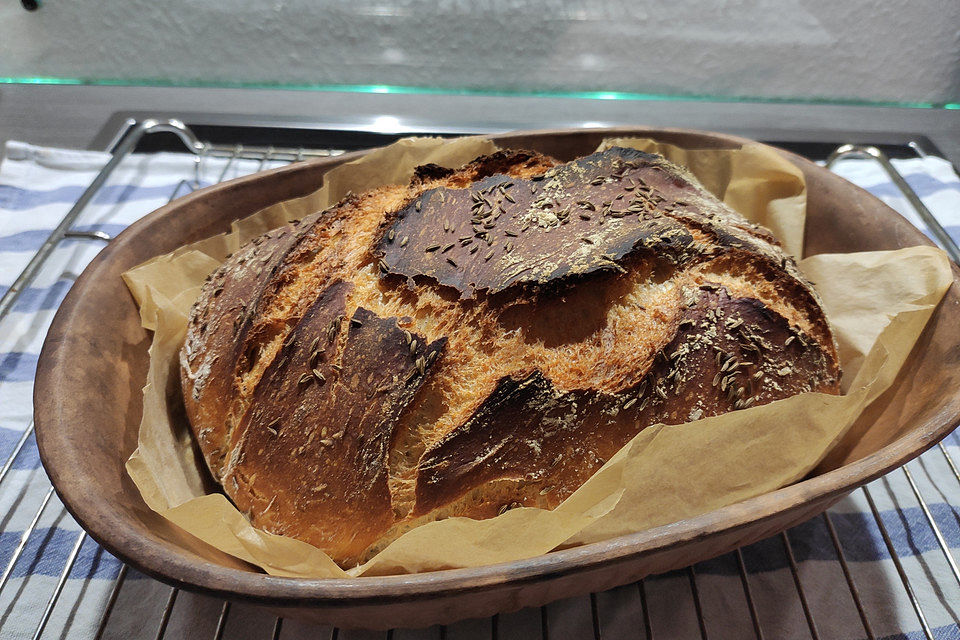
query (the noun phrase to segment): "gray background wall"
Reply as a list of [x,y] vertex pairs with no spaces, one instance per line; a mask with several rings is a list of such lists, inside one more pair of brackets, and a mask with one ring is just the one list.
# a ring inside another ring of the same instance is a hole
[[613,90],[669,94],[884,101],[960,102],[960,0],[677,0],[673,2],[472,0],[431,2],[420,0],[355,0],[348,2],[297,0],[45,0],[38,12],[26,13],[15,0],[0,2],[0,76],[51,76],[88,78],[153,79],[214,83],[373,84],[528,91]]

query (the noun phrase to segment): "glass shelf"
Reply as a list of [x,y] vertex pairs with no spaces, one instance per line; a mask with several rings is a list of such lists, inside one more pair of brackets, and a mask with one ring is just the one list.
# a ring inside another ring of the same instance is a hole
[[812,98],[806,99],[745,96],[725,96],[690,94],[662,94],[624,91],[525,91],[467,88],[459,89],[396,85],[371,84],[367,85],[308,84],[245,82],[174,81],[156,78],[150,79],[77,78],[63,77],[0,77],[0,84],[57,85],[158,87],[217,88],[362,93],[371,94],[448,95],[491,97],[530,97],[563,98],[594,100],[706,102],[724,102],[889,107],[919,109],[960,110],[960,103],[947,102],[943,103],[919,102],[875,101],[835,98]]

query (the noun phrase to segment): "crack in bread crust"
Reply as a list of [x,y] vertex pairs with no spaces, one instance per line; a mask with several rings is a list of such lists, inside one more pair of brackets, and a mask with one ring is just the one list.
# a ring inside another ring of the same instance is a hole
[[[422,336],[412,336],[399,328],[394,318],[384,319],[360,307],[348,319],[344,311],[348,284],[339,282],[331,286],[307,312],[287,338],[255,391],[251,407],[238,427],[239,435],[225,472],[225,485],[234,487],[233,501],[259,527],[282,534],[295,526],[310,531],[303,539],[340,557],[357,555],[377,539],[393,522],[386,466],[389,445],[396,420],[422,384],[444,343],[443,339],[426,344]],[[283,490],[289,486],[299,487],[298,491]]]
[[760,404],[809,390],[837,393],[840,375],[835,346],[816,294],[767,231],[749,223],[702,188],[688,173],[657,156],[616,148],[565,164],[525,150],[498,152],[455,170],[430,165],[419,168],[409,185],[391,185],[358,195],[245,245],[211,277],[193,310],[181,358],[182,384],[189,419],[214,476],[257,527],[315,543],[344,566],[360,562],[414,525],[453,514],[484,519],[521,504],[553,509],[643,427],[658,422],[673,424]]

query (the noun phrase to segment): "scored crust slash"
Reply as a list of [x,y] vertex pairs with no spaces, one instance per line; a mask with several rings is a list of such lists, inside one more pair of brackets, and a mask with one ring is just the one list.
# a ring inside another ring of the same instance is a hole
[[345,567],[363,562],[413,526],[452,515],[488,519],[516,506],[557,507],[638,432],[653,423],[679,424],[811,391],[839,393],[838,352],[816,294],[769,231],[748,222],[700,186],[685,170],[655,155],[617,147],[565,163],[528,151],[501,151],[454,170],[431,165],[419,167],[410,183],[349,195],[335,206],[250,241],[210,276],[193,308],[180,360],[186,411],[211,473],[257,528],[311,542]]

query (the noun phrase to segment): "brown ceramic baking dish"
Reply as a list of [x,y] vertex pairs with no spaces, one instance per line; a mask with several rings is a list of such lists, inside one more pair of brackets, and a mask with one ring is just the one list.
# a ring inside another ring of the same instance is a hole
[[[125,472],[124,463],[136,446],[150,335],[141,328],[136,307],[119,274],[156,255],[227,230],[231,222],[278,201],[300,196],[319,188],[325,171],[361,154],[355,153],[334,158],[303,162],[199,190],[152,213],[125,230],[86,268],[60,307],[41,352],[35,388],[36,433],[42,461],[65,507],[100,544],[124,561],[157,579],[186,589],[266,607],[274,613],[348,627],[412,627],[494,614],[628,583],[646,575],[679,568],[769,536],[816,515],[855,488],[912,459],[948,434],[960,416],[960,324],[957,317],[960,270],[954,265],[954,282],[930,321],[895,384],[860,417],[867,434],[854,446],[831,456],[832,462],[794,485],[690,519],[630,535],[511,563],[406,576],[329,579],[279,579],[206,546],[149,510]],[[806,241],[807,254],[891,249],[931,243],[902,217],[868,193],[799,156],[780,151],[804,172],[809,190]],[[493,138],[502,147],[531,148],[565,160],[592,152],[605,136],[644,135],[691,148],[721,148],[741,145],[743,139],[711,133],[668,129],[622,128],[511,133]]]

